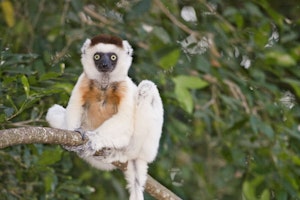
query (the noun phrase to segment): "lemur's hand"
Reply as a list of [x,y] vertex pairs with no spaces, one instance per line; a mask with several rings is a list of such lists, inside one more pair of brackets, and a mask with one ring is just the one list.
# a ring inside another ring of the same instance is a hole
[[86,140],[87,142],[81,145],[77,146],[69,146],[63,145],[62,147],[67,150],[70,151],[77,153],[80,157],[84,157],[93,156],[96,152],[96,150],[92,148],[92,146],[88,135],[94,132],[85,131],[85,130],[81,128],[76,128],[78,129],[73,130],[81,134],[82,138],[82,140]]
[[99,158],[105,158],[109,156],[112,152],[113,151],[112,148],[106,147],[98,148],[100,147],[99,145],[100,142],[96,142],[99,144],[96,144],[93,142],[92,141],[96,134],[94,132],[90,131],[85,131],[85,130],[81,128],[76,128],[78,129],[73,130],[81,134],[82,138],[82,139],[87,141],[85,144],[77,146],[69,146],[63,145],[62,147],[65,149],[76,153],[81,157],[97,156]]

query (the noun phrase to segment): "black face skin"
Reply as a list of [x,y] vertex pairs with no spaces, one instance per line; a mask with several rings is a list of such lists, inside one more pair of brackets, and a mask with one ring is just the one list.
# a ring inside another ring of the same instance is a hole
[[114,70],[117,63],[118,58],[116,54],[114,53],[106,53],[98,52],[94,54],[93,59],[96,67],[99,72],[112,72]]

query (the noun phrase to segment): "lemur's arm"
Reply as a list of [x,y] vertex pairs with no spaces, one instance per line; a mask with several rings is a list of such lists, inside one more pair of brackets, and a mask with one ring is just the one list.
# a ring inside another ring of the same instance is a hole
[[84,77],[85,76],[84,73],[82,73],[79,78],[73,90],[68,104],[66,108],[66,121],[67,129],[70,130],[75,130],[81,127],[81,123],[83,111],[83,105],[82,94],[80,90]]

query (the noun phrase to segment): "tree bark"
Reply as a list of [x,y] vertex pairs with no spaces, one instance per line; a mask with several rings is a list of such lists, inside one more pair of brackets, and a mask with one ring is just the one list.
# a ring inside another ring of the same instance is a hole
[[[31,144],[35,143],[50,144],[55,144],[71,146],[75,146],[80,145],[85,143],[87,141],[84,141],[79,133],[72,131],[51,128],[43,127],[24,127],[20,128],[16,128],[12,129],[0,130],[0,149],[2,149],[11,146],[22,144]],[[159,200],[180,200],[181,198],[176,195],[171,191],[162,185],[154,179],[149,175],[147,175],[147,180],[145,188],[145,191],[155,198]],[[123,171],[126,170],[127,165],[124,163],[115,162],[113,164]]]

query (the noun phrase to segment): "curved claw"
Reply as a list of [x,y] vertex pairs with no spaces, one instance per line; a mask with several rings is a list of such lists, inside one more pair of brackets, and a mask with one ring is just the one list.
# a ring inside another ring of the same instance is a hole
[[79,133],[81,136],[83,141],[84,140],[88,140],[88,138],[86,132],[83,128],[80,127],[74,130],[74,131]]

